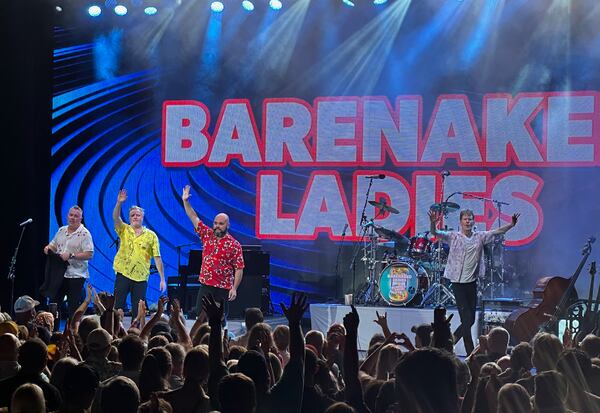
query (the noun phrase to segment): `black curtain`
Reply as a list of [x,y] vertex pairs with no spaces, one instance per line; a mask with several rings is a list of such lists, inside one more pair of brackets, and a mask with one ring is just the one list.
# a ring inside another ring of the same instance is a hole
[[43,279],[44,257],[41,251],[48,241],[50,176],[53,25],[56,8],[50,1],[36,0],[1,0],[0,5],[0,39],[1,44],[0,73],[2,104],[0,112],[0,130],[2,185],[2,246],[0,250],[0,303],[3,311],[9,312],[12,305],[9,301],[11,286],[7,278],[9,267],[21,230],[18,224],[29,218],[34,220],[26,228],[16,261],[14,298],[26,294],[39,298],[39,287]]

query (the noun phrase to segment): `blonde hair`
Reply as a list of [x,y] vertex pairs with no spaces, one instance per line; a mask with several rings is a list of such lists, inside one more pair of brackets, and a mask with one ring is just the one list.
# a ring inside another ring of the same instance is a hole
[[139,206],[135,205],[132,205],[129,209],[129,213],[130,215],[132,210],[138,210],[143,216],[145,213],[144,209]]

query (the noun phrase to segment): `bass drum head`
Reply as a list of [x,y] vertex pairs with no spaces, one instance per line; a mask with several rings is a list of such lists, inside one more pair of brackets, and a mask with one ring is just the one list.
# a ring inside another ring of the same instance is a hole
[[396,306],[406,305],[412,301],[419,291],[419,275],[413,266],[406,262],[399,262],[391,264],[384,268],[379,279],[379,291],[381,296],[389,305]]

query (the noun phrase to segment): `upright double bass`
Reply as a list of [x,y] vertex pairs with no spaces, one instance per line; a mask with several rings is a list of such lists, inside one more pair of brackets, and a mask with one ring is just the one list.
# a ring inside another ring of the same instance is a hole
[[532,292],[534,297],[525,307],[514,310],[506,320],[504,325],[511,335],[518,342],[529,342],[538,331],[556,331],[556,322],[563,315],[571,302],[577,300],[577,293],[575,289],[575,284],[591,252],[592,244],[596,239],[590,236],[582,250],[582,258],[574,274],[569,278],[554,276],[543,277],[538,280]]

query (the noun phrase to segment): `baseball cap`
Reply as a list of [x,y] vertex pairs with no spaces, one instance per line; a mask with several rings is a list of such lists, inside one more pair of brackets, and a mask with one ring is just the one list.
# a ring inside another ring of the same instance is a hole
[[90,350],[95,351],[103,350],[107,348],[111,345],[111,336],[107,331],[102,328],[96,328],[90,332],[87,338],[87,343],[86,341],[87,346]]
[[14,307],[14,311],[18,313],[26,312],[31,310],[41,303],[40,302],[27,295],[26,295],[19,297],[15,302]]

